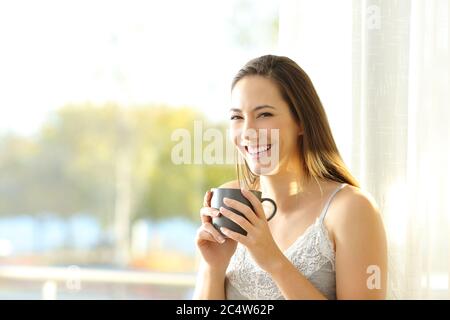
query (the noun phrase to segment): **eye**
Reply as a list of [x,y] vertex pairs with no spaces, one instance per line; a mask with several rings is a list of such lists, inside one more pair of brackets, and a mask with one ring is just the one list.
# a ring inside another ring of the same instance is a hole
[[230,120],[237,120],[242,119],[242,117],[237,115],[232,115],[230,118]]
[[258,117],[269,117],[274,115],[268,112],[263,112],[265,113],[261,113]]

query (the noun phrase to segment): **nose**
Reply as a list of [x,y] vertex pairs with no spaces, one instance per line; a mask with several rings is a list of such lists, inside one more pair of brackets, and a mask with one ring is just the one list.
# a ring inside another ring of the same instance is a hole
[[256,143],[257,139],[257,132],[254,121],[250,117],[246,117],[246,118],[242,127],[242,132],[241,130],[240,137],[241,143],[246,144],[252,144]]

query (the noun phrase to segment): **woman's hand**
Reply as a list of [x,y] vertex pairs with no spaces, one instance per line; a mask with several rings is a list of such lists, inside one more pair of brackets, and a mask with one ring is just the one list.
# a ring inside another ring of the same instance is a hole
[[270,272],[279,266],[283,261],[284,256],[272,237],[263,208],[261,203],[255,195],[249,191],[241,189],[242,194],[249,200],[255,211],[246,205],[233,199],[225,198],[224,202],[227,206],[236,210],[245,215],[248,220],[241,216],[221,206],[220,211],[223,215],[239,225],[247,232],[246,236],[222,227],[221,230],[226,236],[246,246],[248,250],[251,254],[255,262],[265,271]]
[[230,239],[226,239],[216,230],[212,224],[212,217],[220,215],[219,211],[210,207],[210,203],[212,195],[212,191],[207,191],[204,197],[204,202],[200,212],[202,223],[197,233],[196,244],[207,266],[211,269],[225,273],[227,267],[231,258],[235,251],[237,246],[236,242]]

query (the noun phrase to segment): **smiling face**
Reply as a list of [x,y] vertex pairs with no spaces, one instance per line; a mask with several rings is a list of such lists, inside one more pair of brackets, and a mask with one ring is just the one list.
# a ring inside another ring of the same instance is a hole
[[230,137],[240,153],[244,157],[252,172],[257,175],[273,175],[286,168],[290,160],[299,157],[298,140],[303,131],[294,119],[276,84],[270,79],[260,76],[246,76],[237,82],[232,91],[231,100],[232,106],[230,110]]

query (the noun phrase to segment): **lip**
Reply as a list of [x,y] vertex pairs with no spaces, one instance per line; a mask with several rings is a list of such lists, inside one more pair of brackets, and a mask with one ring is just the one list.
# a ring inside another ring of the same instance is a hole
[[244,146],[244,148],[247,154],[253,159],[257,159],[261,157],[269,154],[272,147],[272,144],[266,144],[268,145],[256,146],[251,146],[251,149],[256,150],[257,150],[261,148],[263,150],[259,151],[255,152],[255,151],[250,152],[248,146]]

